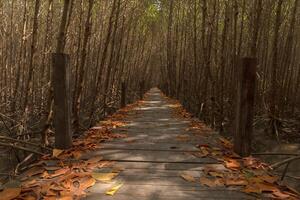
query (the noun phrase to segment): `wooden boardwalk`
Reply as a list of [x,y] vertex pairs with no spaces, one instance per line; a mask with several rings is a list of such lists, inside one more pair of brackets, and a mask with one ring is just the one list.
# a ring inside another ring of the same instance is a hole
[[[168,103],[158,89],[152,89],[147,95],[142,105],[129,113],[127,126],[113,130],[118,133],[127,133],[129,137],[114,140],[100,145],[103,148],[89,156],[102,155],[105,159],[117,161],[115,165],[124,170],[115,178],[113,183],[98,183],[89,190],[89,195],[84,199],[93,200],[106,200],[110,199],[117,200],[170,200],[215,199],[252,199],[253,197],[241,192],[235,188],[217,187],[211,188],[201,185],[199,181],[193,182],[189,182],[183,179],[180,175],[187,172],[195,177],[201,177],[203,172],[202,169],[210,165],[220,166],[217,160],[209,158],[199,158],[192,155],[191,152],[199,152],[196,144],[204,144],[219,135],[212,133],[205,137],[194,134],[189,128],[190,121],[176,117],[173,112],[173,104]],[[122,182],[123,186],[112,196],[105,195],[106,191],[113,186],[117,182]]]

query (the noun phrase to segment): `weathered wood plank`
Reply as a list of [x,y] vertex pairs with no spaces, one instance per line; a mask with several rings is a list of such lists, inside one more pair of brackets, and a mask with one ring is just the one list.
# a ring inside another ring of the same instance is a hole
[[[134,200],[173,200],[216,199],[252,199],[252,197],[242,193],[235,188],[229,188],[223,187],[211,188],[201,185],[199,179],[203,174],[204,167],[214,167],[215,169],[226,170],[223,164],[219,164],[219,161],[208,157],[201,158],[191,155],[191,152],[198,152],[197,144],[216,144],[218,147],[218,141],[214,141],[217,135],[213,133],[206,136],[196,135],[194,131],[188,130],[190,122],[186,120],[177,119],[172,112],[168,102],[164,100],[158,90],[152,90],[143,104],[129,115],[125,120],[129,123],[127,126],[118,128],[113,131],[116,133],[127,133],[128,137],[119,139],[101,144],[100,149],[94,153],[88,155],[87,157],[91,157],[99,155],[103,156],[106,160],[112,160],[117,162],[109,169],[99,169],[99,173],[103,170],[110,170],[115,167],[124,169],[110,184],[98,183],[90,189],[88,197],[85,199],[91,200],[95,199]],[[124,184],[117,192],[114,196],[106,196],[105,192],[112,187],[117,182],[123,182]],[[197,182],[188,182],[180,176],[184,172],[198,178]],[[188,134],[188,140],[181,140],[176,137],[184,134]]]

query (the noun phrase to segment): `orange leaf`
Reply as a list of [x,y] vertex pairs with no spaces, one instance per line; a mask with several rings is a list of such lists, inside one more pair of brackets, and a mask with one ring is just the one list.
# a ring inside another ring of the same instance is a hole
[[286,199],[292,196],[290,195],[285,193],[278,190],[276,191],[274,191],[273,194],[274,195],[279,198],[282,199]]
[[222,145],[226,148],[228,149],[232,149],[233,148],[233,144],[231,142],[224,138],[220,137],[219,140],[220,140]]
[[68,168],[61,168],[63,169],[56,170],[53,174],[49,174],[49,178],[52,178],[63,175],[69,171],[71,170]]
[[30,177],[40,174],[41,174],[45,171],[44,168],[40,167],[34,167],[30,169],[25,172],[24,175]]
[[52,156],[56,158],[57,158],[65,151],[63,150],[57,149],[53,149],[53,151]]
[[96,183],[96,180],[94,178],[90,177],[86,177],[80,180],[80,187],[78,187],[82,190],[84,190],[92,186]]
[[225,163],[226,168],[233,169],[231,170],[236,170],[240,169],[240,163],[236,160],[232,159],[228,159],[224,161]]
[[21,192],[21,188],[6,188],[1,192],[0,193],[0,200],[10,200],[15,198],[19,196]]
[[184,173],[180,175],[184,180],[191,182],[195,182],[197,180],[192,176],[188,174]]
[[257,177],[268,183],[271,183],[272,184],[276,182],[276,180],[277,182],[279,178],[277,177],[272,176],[268,175],[265,175]]
[[234,179],[230,178],[225,180],[225,184],[228,186],[239,186],[248,185],[248,182],[246,180],[242,179]]
[[185,142],[190,140],[190,136],[188,134],[184,134],[182,135],[178,135],[176,138],[176,140]]
[[223,173],[214,171],[210,171],[209,173],[208,171],[208,174],[214,177],[224,178],[222,177],[224,177]]
[[213,187],[222,186],[224,185],[224,181],[222,179],[216,178],[210,179],[205,177],[201,177],[200,179],[200,183],[203,185],[205,185],[209,187]]
[[75,159],[79,159],[82,155],[83,152],[81,151],[76,150],[78,151],[73,151],[72,154]]
[[243,192],[248,193],[252,193],[261,194],[262,192],[262,190],[258,187],[251,185],[247,185],[245,189],[244,188]]

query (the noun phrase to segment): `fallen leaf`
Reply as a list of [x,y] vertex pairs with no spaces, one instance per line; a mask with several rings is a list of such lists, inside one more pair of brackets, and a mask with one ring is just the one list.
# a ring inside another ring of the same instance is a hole
[[278,189],[275,185],[266,183],[258,183],[256,184],[258,188],[259,187],[263,192],[274,192],[278,190]]
[[117,175],[118,177],[118,173],[114,172],[112,173],[93,173],[92,176],[93,178],[99,181],[106,182],[108,182],[115,178]]
[[227,159],[223,162],[225,162],[225,167],[233,170],[236,170],[240,169],[240,164],[237,160],[233,159]]
[[214,177],[216,177],[223,178],[224,176],[224,174],[220,172],[213,171],[209,171],[211,172],[208,172],[208,174]]
[[209,187],[211,187],[224,186],[224,181],[222,179],[218,178],[211,178],[201,177],[200,179],[200,183],[203,185],[205,185]]
[[84,190],[92,186],[96,183],[95,179],[91,177],[86,177],[80,180],[80,190]]
[[115,194],[123,185],[123,183],[120,183],[116,185],[110,189],[106,192],[106,195],[111,195],[111,196]]
[[19,196],[21,192],[21,188],[6,188],[1,192],[0,193],[0,200],[10,200],[15,198]]
[[281,190],[276,190],[278,191],[274,191],[273,194],[274,195],[279,198],[282,199],[286,199],[292,196],[290,195],[285,193],[280,191]]
[[52,156],[56,158],[60,157],[58,156],[60,155],[65,151],[63,150],[57,149],[53,149]]
[[200,147],[200,149],[202,153],[203,157],[205,157],[209,155],[209,152],[207,147]]
[[185,142],[190,140],[190,136],[188,134],[184,134],[182,135],[178,135],[176,138],[176,140]]
[[235,179],[231,178],[227,178],[226,180],[225,178],[225,185],[230,186],[243,186],[248,185],[248,182],[244,179],[238,179],[240,178]]
[[228,140],[224,138],[220,137],[219,140],[220,140],[222,145],[226,148],[228,149],[232,149],[233,148],[233,144]]
[[23,200],[34,200],[38,199],[34,196],[29,194],[27,195],[25,195],[21,197],[22,199]]
[[196,182],[196,179],[192,176],[186,173],[184,173],[180,175],[184,180],[191,182]]
[[34,167],[28,170],[24,173],[24,176],[31,177],[36,175],[41,174],[45,171],[45,169],[41,167]]
[[67,195],[60,197],[58,197],[57,200],[73,200],[73,198],[74,200],[73,195],[69,194],[71,195]]
[[124,167],[120,166],[115,166],[112,170],[113,173],[121,173],[119,172],[124,171]]
[[252,193],[261,194],[262,192],[262,190],[258,187],[251,185],[247,185],[243,190],[243,192],[248,193]]
[[261,176],[257,177],[268,183],[271,183],[272,184],[276,182],[276,180],[277,182],[279,178],[274,176],[266,175]]
[[63,175],[69,171],[71,170],[68,168],[61,168],[63,169],[56,170],[53,174],[49,174],[49,177],[47,178],[52,178],[57,177]]
[[73,151],[72,154],[75,159],[79,159],[82,155],[83,152],[81,151]]

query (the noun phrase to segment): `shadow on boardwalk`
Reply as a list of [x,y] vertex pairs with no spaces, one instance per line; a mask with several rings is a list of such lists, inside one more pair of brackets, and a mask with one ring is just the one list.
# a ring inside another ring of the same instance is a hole
[[139,199],[156,200],[162,199],[166,200],[201,199],[250,199],[254,197],[241,192],[236,188],[217,187],[211,188],[201,185],[199,181],[193,182],[189,182],[183,179],[180,174],[187,173],[198,179],[203,173],[203,168],[210,166],[222,167],[217,160],[207,157],[200,158],[191,154],[200,151],[196,146],[200,144],[214,144],[214,138],[219,137],[212,132],[203,136],[195,134],[193,130],[189,130],[191,121],[175,116],[173,111],[176,105],[170,103],[161,93],[158,89],[152,89],[146,96],[142,104],[130,113],[127,119],[130,123],[125,127],[115,129],[115,132],[126,132],[128,137],[116,140],[102,145],[102,149],[89,156],[102,155],[105,159],[117,161],[116,165],[124,169],[115,181],[125,183],[113,197],[105,195],[105,191],[115,183],[107,184],[99,183],[90,189],[90,194],[86,199],[92,200],[100,199],[104,200],[108,199],[133,200]]

